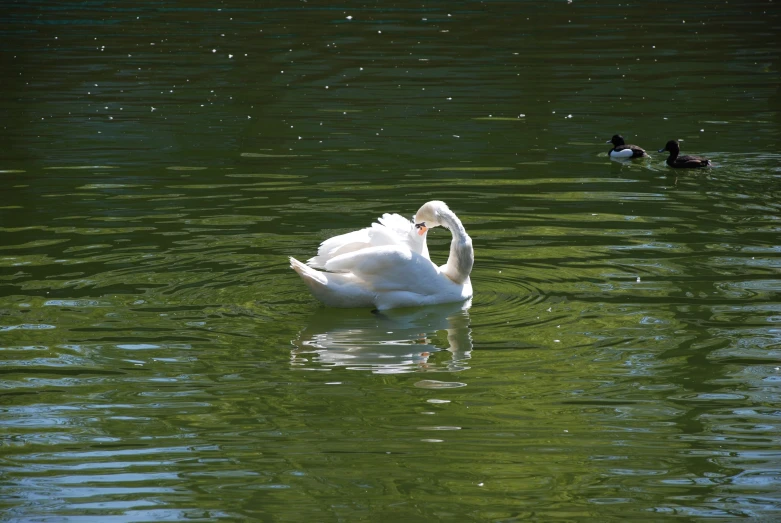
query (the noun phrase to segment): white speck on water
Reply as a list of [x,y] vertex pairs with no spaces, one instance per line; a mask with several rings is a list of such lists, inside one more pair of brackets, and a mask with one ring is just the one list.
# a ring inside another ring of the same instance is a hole
[[329,86],[325,86],[325,89],[329,89]]
[[232,53],[231,55],[230,53],[228,56],[229,59],[232,59],[233,57]]
[[484,484],[485,483],[481,482],[479,483],[478,484],[479,488],[480,487],[484,486]]
[[156,108],[155,107],[151,107],[151,112],[157,111],[156,110]]
[[560,340],[556,339],[552,340],[556,343],[560,343]]
[[547,312],[552,312],[552,307],[549,307],[547,310]]
[[383,32],[380,30],[378,30],[378,34],[381,34]]
[[638,283],[641,283],[641,278],[638,276],[636,279],[637,284]]
[[346,19],[348,20],[352,20],[353,17],[351,16],[347,16]]
[[454,138],[460,138],[460,135],[453,135]]

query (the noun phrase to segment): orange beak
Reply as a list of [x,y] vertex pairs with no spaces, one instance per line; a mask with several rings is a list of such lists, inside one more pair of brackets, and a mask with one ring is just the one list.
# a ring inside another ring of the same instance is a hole
[[424,225],[423,225],[419,227],[417,233],[422,236],[423,235],[426,233],[427,229],[428,228]]

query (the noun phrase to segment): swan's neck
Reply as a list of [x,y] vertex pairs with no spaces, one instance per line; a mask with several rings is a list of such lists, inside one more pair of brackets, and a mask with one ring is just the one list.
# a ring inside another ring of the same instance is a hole
[[471,239],[464,229],[463,225],[457,216],[448,209],[441,214],[439,218],[442,225],[451,231],[452,237],[450,252],[447,262],[443,267],[443,271],[446,276],[457,284],[462,284],[467,281],[471,272],[474,262],[474,253]]

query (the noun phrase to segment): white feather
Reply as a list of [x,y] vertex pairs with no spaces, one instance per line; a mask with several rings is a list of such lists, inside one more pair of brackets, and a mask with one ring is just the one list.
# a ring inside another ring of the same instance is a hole
[[609,153],[611,157],[618,158],[629,158],[633,156],[634,154],[632,150],[633,149],[627,148],[620,151],[612,150]]
[[426,234],[418,235],[413,223],[400,215],[386,213],[374,223],[369,227],[330,238],[322,242],[318,250],[317,256],[311,258],[306,262],[311,267],[323,269],[329,260],[340,255],[371,247],[386,246],[403,246],[428,258],[429,256],[426,241]]

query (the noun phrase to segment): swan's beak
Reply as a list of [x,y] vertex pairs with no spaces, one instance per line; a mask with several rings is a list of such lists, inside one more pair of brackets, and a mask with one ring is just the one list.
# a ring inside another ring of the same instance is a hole
[[421,236],[425,234],[428,228],[427,227],[424,222],[420,223],[416,223],[415,226],[416,230],[417,228],[417,234]]

